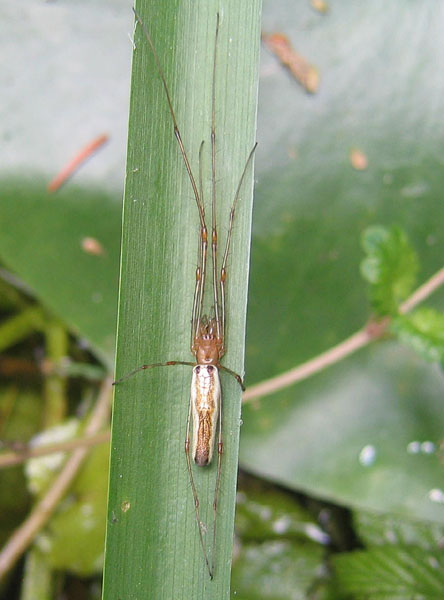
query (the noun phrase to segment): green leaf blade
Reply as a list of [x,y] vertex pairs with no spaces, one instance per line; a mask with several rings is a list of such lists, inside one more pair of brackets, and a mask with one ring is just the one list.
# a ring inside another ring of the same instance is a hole
[[[116,387],[113,420],[111,472],[103,597],[172,599],[228,598],[229,592],[240,419],[240,387],[233,378],[222,372],[224,447],[217,524],[217,537],[214,580],[210,580],[200,544],[184,449],[192,369],[183,365],[142,371]],[[118,378],[141,365],[174,360],[191,361],[190,328],[200,224],[192,189],[175,136],[165,93],[149,44],[140,27],[136,27],[122,249],[119,324],[116,369]],[[232,1],[224,4],[223,12],[218,2],[163,4],[161,11],[154,2],[139,2],[136,7],[153,40],[166,79],[177,121],[195,180],[199,186],[199,148],[204,141],[202,162],[204,202],[207,210],[207,226],[211,227],[211,173],[210,169],[211,87],[217,13],[220,17],[216,85],[216,163],[219,252],[223,253],[231,205],[245,162],[255,140],[255,125],[260,18],[259,2],[242,4]],[[245,179],[237,207],[228,267],[226,355],[222,363],[237,372],[243,371],[251,208],[252,170]],[[209,467],[193,467],[206,546],[211,561],[213,522],[213,501],[217,468],[217,455]],[[208,311],[212,303],[210,287],[206,297]]]

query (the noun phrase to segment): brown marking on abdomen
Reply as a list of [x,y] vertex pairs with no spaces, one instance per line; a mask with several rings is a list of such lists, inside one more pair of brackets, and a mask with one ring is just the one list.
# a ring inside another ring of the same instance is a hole
[[211,413],[202,410],[203,413],[200,419],[197,435],[197,441],[194,459],[197,466],[206,466],[209,462],[209,461],[211,430]]

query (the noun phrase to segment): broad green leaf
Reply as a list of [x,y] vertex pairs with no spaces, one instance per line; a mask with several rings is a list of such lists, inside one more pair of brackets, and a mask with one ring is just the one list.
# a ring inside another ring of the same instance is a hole
[[[18,11],[14,0],[3,0],[0,7],[0,36],[3,60],[0,75],[0,87],[3,93],[0,113],[4,143],[1,148],[0,179],[2,183],[14,176],[17,189],[34,187],[37,194],[90,142],[102,134],[107,134],[110,140],[84,164],[64,186],[66,193],[73,185],[83,197],[88,193],[94,198],[96,193],[109,196],[120,206],[124,179],[128,116],[129,85],[132,44],[130,39],[133,23],[131,4],[121,0],[97,0],[93,2],[82,0],[75,3],[36,3],[31,0],[23,0]],[[41,245],[40,228],[44,224],[39,219],[27,232],[30,239],[22,238],[26,246],[34,239],[34,252]],[[114,217],[105,210],[84,224],[94,226],[94,219],[102,220],[102,227],[110,218],[111,227]],[[51,196],[54,205],[61,204],[60,197],[65,195],[58,192]],[[51,241],[55,243],[62,232],[62,225]],[[117,236],[120,230],[119,225],[115,223]],[[17,212],[21,202],[17,197]],[[3,185],[0,190],[3,200]]]
[[[38,4],[25,0],[18,11],[15,1],[3,0],[0,9],[0,38],[3,67],[0,71],[2,137],[5,141],[0,150],[0,257],[3,266],[17,275],[43,304],[68,325],[110,370],[114,364],[121,223],[121,202],[125,171],[130,67],[132,46],[129,37],[133,24],[131,5],[120,0],[91,2]],[[57,193],[49,194],[47,187],[52,178],[92,140],[102,133],[109,136],[109,142],[93,155]],[[87,238],[94,238],[103,247],[103,254],[89,254],[81,244]]]
[[433,552],[424,550],[414,546],[386,546],[365,551],[358,551],[333,557],[333,563],[341,587],[358,600],[410,600],[414,598],[422,598],[426,600],[438,600],[442,598],[444,593],[444,559],[441,552],[437,550]]
[[[444,68],[444,39],[441,34],[442,14],[425,1],[407,5],[403,2],[335,3],[324,17],[315,13],[301,0],[290,10],[285,0],[265,2],[263,30],[285,32],[297,50],[320,70],[319,93],[307,96],[266,49],[263,53],[257,163],[258,182],[256,186],[247,350],[247,384],[256,383],[292,368],[339,343],[367,322],[370,314],[366,282],[360,277],[359,266],[363,256],[359,241],[363,231],[376,223],[400,226],[419,255],[422,267],[417,279],[420,284],[443,266],[444,220],[442,155],[444,95],[433,74]],[[444,434],[444,381],[437,365],[429,365],[396,342],[391,341],[372,345],[312,378],[244,407],[240,462],[246,470],[297,490],[351,506],[443,522],[444,511],[435,490],[443,489],[441,465],[434,454],[410,453],[412,445],[436,445]],[[350,164],[349,151],[361,147],[368,159],[367,169],[358,171]],[[432,307],[443,310],[444,296],[441,290],[428,301]],[[372,463],[364,460],[374,450]]]
[[363,276],[370,284],[370,297],[372,306],[377,315],[383,316],[395,314],[401,301],[405,299],[411,291],[415,282],[418,265],[416,254],[409,244],[406,234],[398,227],[387,228],[380,226],[372,226],[365,230],[362,236],[362,245],[367,255],[361,263],[361,272]]
[[[32,181],[11,178],[0,183],[1,211],[0,257],[5,266],[19,276],[42,303],[70,327],[108,368],[112,366],[114,358],[121,209],[119,200],[106,191],[80,188],[72,184],[52,195],[46,189],[40,178]],[[91,254],[85,248],[84,240],[88,238],[96,240],[104,251],[98,254]]]
[[391,325],[391,329],[400,341],[408,345],[422,357],[426,361],[443,363],[444,355],[444,314],[433,309],[424,307],[417,310],[410,314],[397,316],[393,321]]

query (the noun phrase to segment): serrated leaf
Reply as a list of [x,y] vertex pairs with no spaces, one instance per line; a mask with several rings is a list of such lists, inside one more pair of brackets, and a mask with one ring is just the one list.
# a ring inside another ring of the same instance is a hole
[[408,345],[427,361],[433,362],[437,361],[443,363],[444,357],[444,314],[441,313],[431,308],[421,308],[407,315],[401,315],[395,318],[391,324],[391,328],[400,341]]
[[427,521],[421,521],[402,518],[395,514],[382,514],[370,511],[355,511],[353,515],[353,525],[359,539],[365,546],[381,546],[386,544],[401,545],[414,545],[425,550],[434,550],[444,537],[444,525]]
[[247,600],[304,600],[307,596],[307,592],[319,576],[322,566],[323,548],[313,543],[292,543],[288,541],[270,541],[259,544],[247,544],[242,547],[234,563],[232,577],[232,597]]
[[310,513],[304,508],[290,495],[274,488],[268,489],[257,485],[254,489],[251,485],[246,489],[238,492],[236,503],[236,533],[244,540],[264,541],[272,539],[298,539],[304,542],[311,541],[326,545],[329,541],[329,536],[322,529]]
[[441,599],[444,595],[444,556],[439,552],[426,552],[421,548],[413,546],[385,546],[385,547],[339,555],[333,558],[333,562],[339,583],[343,590],[353,595],[353,598],[371,600],[410,600],[414,598],[420,598],[424,600]]
[[361,262],[361,274],[370,284],[370,298],[373,310],[379,315],[390,315],[396,313],[400,302],[406,298],[414,285],[418,268],[418,261],[415,251],[411,248],[406,235],[402,229],[398,227],[386,228],[382,226],[373,226],[366,229],[362,236],[362,246],[368,256]]

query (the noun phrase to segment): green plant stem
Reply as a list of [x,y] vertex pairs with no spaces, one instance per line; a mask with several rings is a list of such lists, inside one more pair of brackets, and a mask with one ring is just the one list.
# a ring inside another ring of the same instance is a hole
[[46,558],[38,547],[33,547],[28,553],[25,560],[25,565],[20,600],[46,600],[53,597],[53,589],[52,572],[50,567]]
[[20,342],[34,332],[43,330],[45,322],[45,314],[43,309],[39,306],[30,306],[21,311],[20,313],[9,318],[0,327],[0,352]]
[[[57,372],[50,372],[45,379],[44,390],[45,403],[44,420],[45,418],[44,427],[46,428],[61,422],[65,417],[67,409],[67,381],[66,377]],[[49,319],[44,330],[46,341],[46,358],[50,365],[57,365],[68,355],[68,333],[65,326],[55,319]]]

